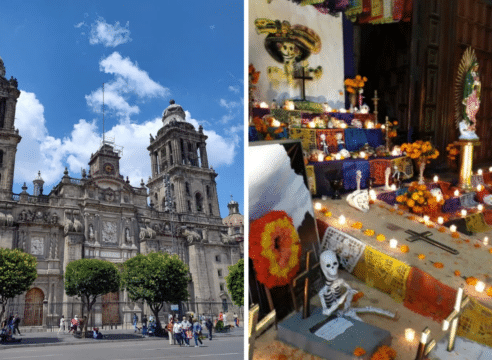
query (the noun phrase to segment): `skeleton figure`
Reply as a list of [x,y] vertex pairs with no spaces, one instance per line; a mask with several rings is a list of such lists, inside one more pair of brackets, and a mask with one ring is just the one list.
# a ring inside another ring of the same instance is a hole
[[324,154],[328,155],[329,154],[328,147],[326,140],[326,136],[325,134],[321,134],[320,136],[321,142],[321,146],[322,144]]
[[346,201],[352,206],[364,212],[369,211],[369,195],[368,190],[360,190],[360,183],[362,178],[362,174],[361,170],[357,170],[356,172],[357,190],[347,196]]
[[339,264],[335,253],[331,250],[325,250],[320,257],[320,263],[321,269],[325,278],[325,284],[318,294],[320,298],[323,309],[323,314],[329,316],[335,312],[340,305],[344,305],[343,310],[339,310],[335,315],[349,317],[361,321],[363,320],[357,316],[357,313],[374,313],[386,316],[395,319],[397,315],[385,310],[368,306],[363,308],[351,308],[352,297],[357,293],[357,290],[352,289],[348,283],[344,280],[339,278],[337,273]]

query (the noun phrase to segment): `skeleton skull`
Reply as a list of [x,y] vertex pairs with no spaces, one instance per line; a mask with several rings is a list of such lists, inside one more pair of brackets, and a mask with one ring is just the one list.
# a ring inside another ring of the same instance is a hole
[[284,58],[284,62],[286,60],[292,59],[299,54],[299,50],[295,44],[290,42],[278,43],[279,50],[282,54]]
[[321,268],[324,275],[327,280],[335,280],[339,277],[337,273],[339,264],[335,253],[331,250],[326,250],[321,254],[320,259]]

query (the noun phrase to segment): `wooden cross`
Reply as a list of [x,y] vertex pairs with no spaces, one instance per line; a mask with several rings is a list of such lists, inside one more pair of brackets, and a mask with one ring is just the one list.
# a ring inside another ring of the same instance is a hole
[[256,338],[275,322],[276,322],[276,314],[275,309],[268,314],[258,323],[259,305],[254,305],[249,312],[249,329],[248,327],[249,335],[248,348],[249,356],[249,360],[253,360],[254,345]]
[[[310,267],[310,258],[314,251],[310,250],[306,254],[306,265],[305,270],[292,280],[293,288],[297,287],[300,281],[304,280],[303,306],[303,311],[302,318],[304,319],[310,317],[309,281],[313,275],[319,274],[319,270],[320,264],[319,262]],[[292,293],[294,304],[296,311],[299,311],[294,293],[291,290]]]
[[305,88],[305,81],[307,80],[311,80],[314,78],[305,74],[305,70],[304,66],[301,66],[301,74],[299,75],[295,75],[294,77],[295,79],[299,79],[303,82],[301,83],[302,93],[302,101],[306,101]]
[[374,98],[372,98],[374,105],[374,110],[373,112],[375,116],[375,124],[378,124],[378,101],[380,100],[377,95],[377,90],[375,90],[374,93]]
[[460,253],[457,250],[452,248],[428,237],[433,234],[429,231],[426,231],[422,233],[418,233],[414,231],[410,230],[409,230],[404,231],[412,236],[406,239],[406,240],[410,242],[413,242],[418,240],[422,240],[441,249],[456,255]]
[[459,316],[463,308],[467,305],[470,300],[470,298],[466,295],[462,302],[463,292],[463,288],[459,288],[457,292],[454,308],[453,312],[443,321],[442,331],[447,331],[450,325],[451,325],[447,350],[449,352],[453,351],[455,342]]

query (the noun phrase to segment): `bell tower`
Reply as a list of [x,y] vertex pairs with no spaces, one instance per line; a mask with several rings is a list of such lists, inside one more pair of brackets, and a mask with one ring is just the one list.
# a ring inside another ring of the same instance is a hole
[[12,77],[8,81],[5,76],[6,74],[4,63],[0,56],[0,200],[10,200],[12,197],[12,191],[14,175],[15,159],[18,144],[22,138],[18,135],[18,130],[14,128],[16,104],[20,93],[17,80]]
[[215,179],[218,174],[208,166],[206,143],[207,136],[203,132],[202,125],[196,130],[193,125],[185,121],[186,115],[182,107],[171,100],[169,106],[164,111],[162,120],[163,124],[155,139],[151,134],[150,144],[148,148],[151,158],[152,174],[147,185],[150,191],[150,200],[155,209],[162,211],[173,211],[177,213],[220,218],[220,214]]

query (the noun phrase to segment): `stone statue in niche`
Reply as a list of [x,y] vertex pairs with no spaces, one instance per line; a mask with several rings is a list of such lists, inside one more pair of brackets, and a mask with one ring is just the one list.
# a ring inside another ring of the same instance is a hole
[[94,231],[93,224],[90,224],[89,227],[89,239],[92,243],[95,239],[95,235]]
[[131,245],[133,242],[133,240],[130,234],[130,232],[129,228],[125,228],[125,243],[129,245]]

